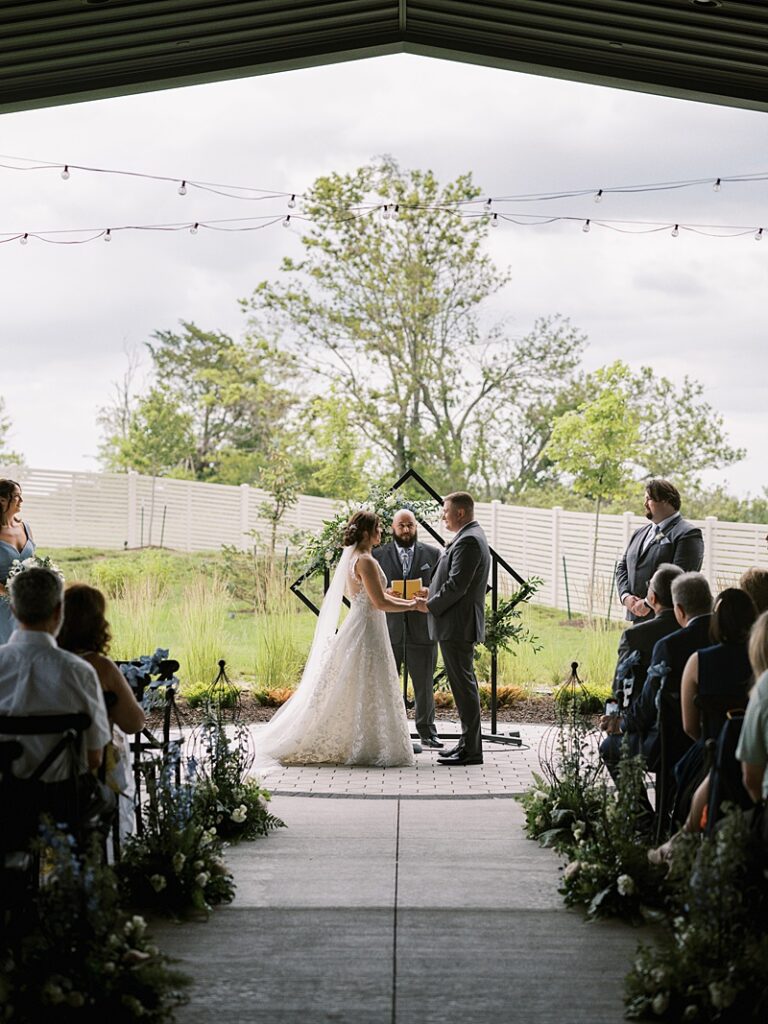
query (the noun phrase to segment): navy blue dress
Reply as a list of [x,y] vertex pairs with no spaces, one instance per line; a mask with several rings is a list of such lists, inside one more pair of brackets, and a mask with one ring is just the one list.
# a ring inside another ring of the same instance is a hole
[[[0,583],[5,584],[12,562],[16,559],[23,560],[32,556],[35,551],[35,542],[31,539],[28,526],[23,522],[26,538],[26,543],[20,551],[12,544],[0,540]],[[6,643],[16,626],[16,621],[11,612],[9,601],[5,596],[0,596],[0,644]]]

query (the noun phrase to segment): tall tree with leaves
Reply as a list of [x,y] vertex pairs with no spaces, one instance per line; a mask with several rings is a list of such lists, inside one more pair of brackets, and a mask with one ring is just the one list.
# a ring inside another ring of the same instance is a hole
[[415,464],[440,488],[472,485],[487,497],[498,488],[498,468],[510,446],[501,429],[487,430],[494,417],[500,428],[546,391],[568,379],[577,364],[584,339],[560,318],[541,320],[522,338],[510,338],[502,325],[483,329],[482,307],[508,280],[482,249],[491,219],[486,210],[458,205],[476,202],[481,193],[467,174],[442,187],[431,171],[403,171],[390,157],[346,175],[333,174],[317,180],[303,201],[311,225],[302,239],[304,258],[283,260],[284,282],[262,282],[246,305],[256,335],[277,335],[324,390],[331,385],[348,400],[355,431],[382,454],[382,469],[397,474]]
[[638,454],[640,442],[640,418],[633,406],[622,364],[614,364],[594,374],[597,391],[594,397],[558,418],[547,446],[547,455],[560,470],[572,476],[574,490],[595,502],[595,519],[591,565],[591,581],[588,598],[589,615],[593,613],[600,515],[603,502],[621,491],[631,479],[632,466]]
[[12,426],[11,419],[5,415],[5,401],[3,397],[0,397],[0,465],[20,464],[24,461],[23,456],[7,447],[7,438]]

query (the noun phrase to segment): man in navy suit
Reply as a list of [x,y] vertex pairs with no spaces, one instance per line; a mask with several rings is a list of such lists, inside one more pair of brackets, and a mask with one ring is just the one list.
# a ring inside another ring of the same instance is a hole
[[[604,716],[599,724],[608,734],[601,744],[600,752],[613,776],[620,759],[622,736],[629,733],[630,753],[635,754],[642,752],[650,769],[655,768],[659,754],[658,713],[656,701],[662,676],[661,665],[665,670],[665,695],[679,707],[680,687],[684,668],[690,656],[697,651],[711,644],[709,629],[713,602],[710,587],[705,577],[699,572],[689,572],[677,577],[672,584],[672,598],[676,619],[682,628],[662,638],[655,644],[651,658],[651,667],[638,700],[621,716]],[[685,751],[691,742],[683,733],[681,712],[674,720],[667,722],[667,734],[670,747],[670,763],[674,763]]]
[[[398,614],[386,614],[387,625],[398,672],[402,671],[404,662],[414,690],[416,728],[423,746],[433,748],[444,748],[437,735],[433,689],[434,674],[437,657],[437,642],[429,635],[427,618],[415,611]],[[402,509],[395,513],[392,523],[393,538],[391,542],[373,549],[372,554],[384,571],[389,585],[393,580],[421,579],[423,588],[429,587],[440,553],[438,547],[419,542],[416,518],[410,510]]]
[[651,525],[640,527],[632,536],[625,552],[616,567],[616,582],[619,599],[627,610],[626,618],[635,621],[653,614],[645,599],[649,581],[660,563],[670,563],[680,566],[684,572],[700,571],[703,560],[704,545],[701,530],[680,516],[681,501],[679,492],[669,481],[662,479],[651,479],[646,486],[645,513]]

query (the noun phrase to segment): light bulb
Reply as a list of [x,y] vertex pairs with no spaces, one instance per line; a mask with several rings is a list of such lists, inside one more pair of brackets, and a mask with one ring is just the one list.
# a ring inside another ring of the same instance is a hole
[[383,219],[388,220],[390,217],[390,213],[389,206],[385,204],[383,208]]
[[392,213],[393,218],[397,217],[399,213],[399,204],[395,204],[393,208]]
[[594,202],[599,204],[602,200],[603,194],[603,190],[599,189],[597,193],[594,196]]
[[584,224],[582,228],[582,232],[588,233],[590,230],[591,225],[589,219],[587,219]]
[[63,180],[67,180],[70,178],[70,174],[68,166],[66,164],[61,172],[61,177]]
[[721,191],[721,179],[718,177],[715,182],[713,186],[713,190],[717,192]]
[[282,226],[287,229],[290,225],[291,219],[290,215],[286,215],[282,222]]
[[111,233],[111,229],[107,228],[105,233],[104,236],[104,241],[107,242],[111,242],[112,238]]
[[488,198],[486,202],[486,206],[488,211],[490,212],[492,205],[492,198]]
[[491,227],[496,228],[499,226],[498,215],[497,213],[494,213],[492,219],[491,223]]
[[293,193],[288,201],[287,205],[289,209],[294,209],[296,206],[296,197]]
[[190,234],[197,234],[199,225],[197,221],[189,228]]
[[184,179],[180,185],[178,189],[178,193],[181,197],[187,194],[186,182]]
[[671,232],[672,237],[678,237],[679,235],[679,226],[680,225],[676,224],[675,225]]
[[763,229],[764,228],[760,227],[754,236],[756,241],[761,241],[763,237]]
[[28,243],[28,233],[27,234],[26,231],[20,239],[20,244],[25,245],[29,244]]

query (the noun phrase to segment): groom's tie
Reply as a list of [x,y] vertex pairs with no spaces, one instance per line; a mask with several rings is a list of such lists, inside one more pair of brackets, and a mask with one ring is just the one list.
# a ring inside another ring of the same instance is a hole
[[408,577],[411,561],[412,551],[409,549],[403,549],[401,553],[404,578]]

